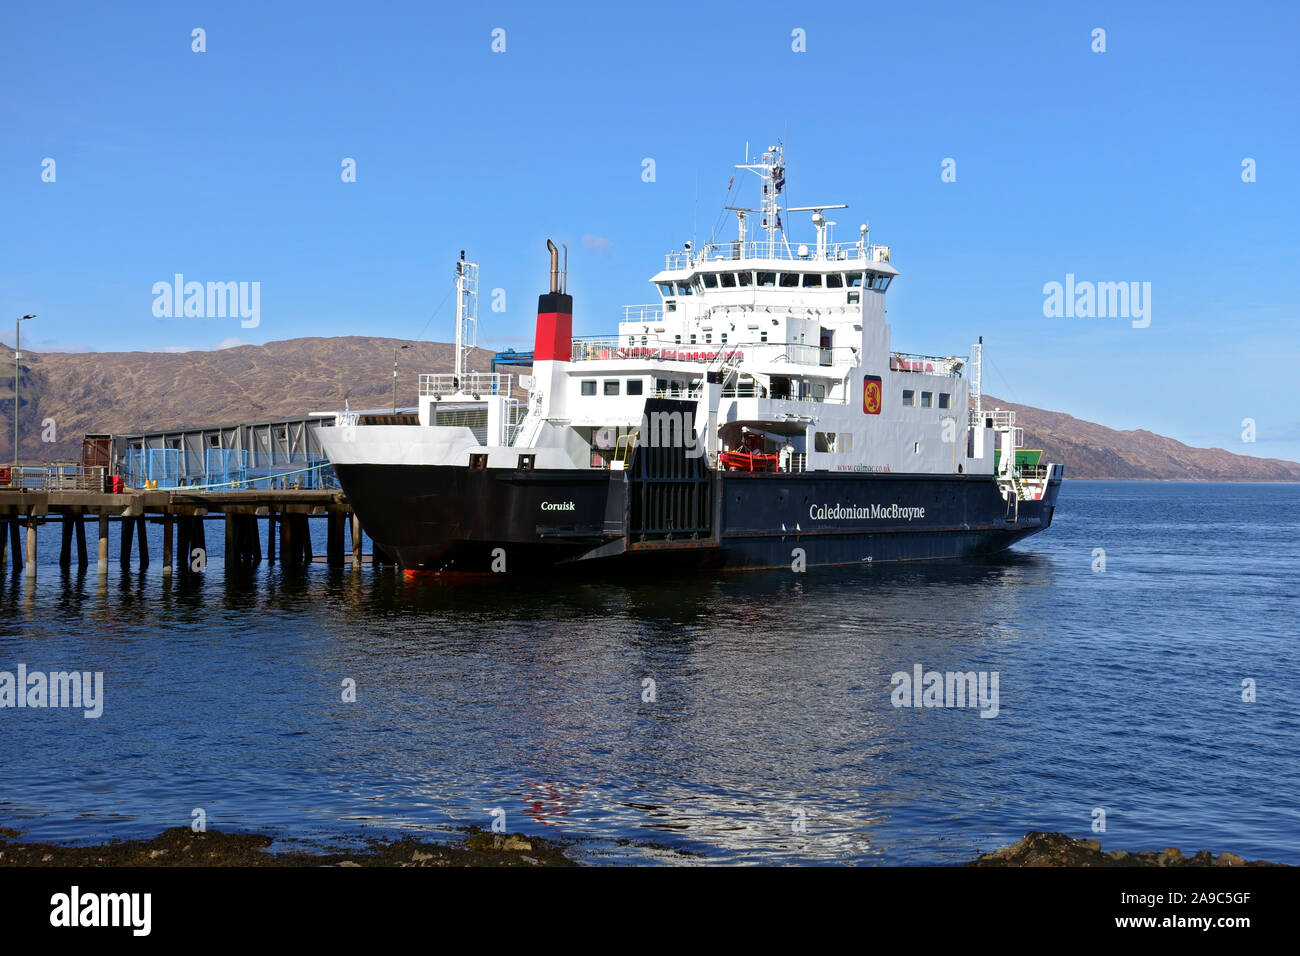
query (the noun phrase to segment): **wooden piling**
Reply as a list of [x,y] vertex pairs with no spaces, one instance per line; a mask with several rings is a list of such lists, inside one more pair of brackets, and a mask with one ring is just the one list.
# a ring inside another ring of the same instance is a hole
[[73,533],[72,516],[66,514],[61,522],[61,542],[59,560],[60,568],[66,570],[70,568],[71,562],[71,553]]
[[120,541],[119,554],[120,564],[123,569],[129,568],[132,543],[133,522],[135,519],[131,517],[121,517],[120,522]]
[[23,569],[23,560],[21,546],[19,519],[16,514],[9,518],[9,539],[12,562],[12,569],[15,574]]
[[37,565],[37,521],[30,512],[27,518],[26,539],[27,552],[26,556],[25,573],[26,577],[34,579],[36,575]]
[[107,575],[108,553],[109,546],[108,515],[102,512],[98,517],[97,566],[97,573],[101,576]]
[[344,563],[344,537],[345,515],[340,512],[330,512],[327,516],[327,562],[330,567],[342,567]]
[[350,513],[351,542],[352,546],[352,565],[354,570],[359,569],[362,563],[363,547],[363,535],[360,520],[354,513]]
[[144,570],[148,568],[150,560],[149,555],[147,532],[147,523],[144,515],[136,518],[137,539],[139,555],[139,569]]
[[173,516],[169,512],[162,517],[162,533],[163,537],[162,548],[162,557],[163,563],[162,572],[164,576],[173,574],[174,568],[173,537]]
[[84,571],[88,565],[88,558],[85,531],[85,518],[84,514],[79,513],[74,516],[74,527],[78,556],[78,569]]
[[236,539],[237,535],[237,516],[233,514],[226,514],[224,522],[225,537],[224,560],[224,565],[227,571],[237,566],[238,560]]
[[0,516],[0,571],[2,571],[6,565],[8,554],[8,537],[6,531],[6,527],[7,518]]
[[281,515],[280,526],[280,549],[282,562],[286,569],[293,569],[297,564],[298,555],[294,550],[294,516],[290,514]]

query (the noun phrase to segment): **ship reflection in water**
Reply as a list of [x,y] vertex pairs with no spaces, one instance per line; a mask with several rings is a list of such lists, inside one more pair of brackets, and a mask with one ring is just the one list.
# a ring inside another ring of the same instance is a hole
[[[715,575],[658,582],[405,579],[367,569],[357,576],[317,566],[296,580],[262,568],[249,583],[213,574],[164,586],[157,572],[59,577],[53,552],[36,586],[6,576],[0,584],[0,670],[103,670],[105,711],[96,721],[69,712],[3,711],[5,765],[23,768],[0,784],[0,822],[35,840],[105,840],[186,825],[201,806],[212,829],[252,829],[313,842],[490,824],[502,809],[507,830],[569,839],[585,861],[958,863],[1038,828],[1088,836],[1094,807],[1107,808],[1106,844],[1131,850],[1176,845],[1300,863],[1300,823],[1286,798],[1300,781],[1293,749],[1295,710],[1240,702],[1241,676],[1282,687],[1300,664],[1284,629],[1300,512],[1289,486],[1072,485],[1059,535],[985,561]],[[923,671],[998,674],[999,706],[990,720],[975,706],[895,707],[890,675]],[[1092,549],[1105,545],[1108,570],[1092,572]],[[1206,551],[1196,526],[1213,530],[1218,550]],[[356,702],[343,702],[343,681],[355,680]],[[1216,554],[1234,554],[1230,572]]]

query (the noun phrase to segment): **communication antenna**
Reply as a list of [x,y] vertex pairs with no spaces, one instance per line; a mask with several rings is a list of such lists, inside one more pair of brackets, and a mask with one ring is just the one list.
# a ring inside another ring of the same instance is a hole
[[456,268],[457,319],[456,328],[455,375],[455,387],[460,390],[464,374],[468,367],[469,351],[476,346],[477,324],[478,264],[465,260],[465,251],[462,249]]

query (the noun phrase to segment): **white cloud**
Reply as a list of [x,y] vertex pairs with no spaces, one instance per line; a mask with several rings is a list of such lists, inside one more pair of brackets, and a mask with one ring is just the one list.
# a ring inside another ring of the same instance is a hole
[[604,254],[610,251],[614,245],[613,240],[602,236],[591,234],[585,234],[582,238],[583,247],[599,254]]

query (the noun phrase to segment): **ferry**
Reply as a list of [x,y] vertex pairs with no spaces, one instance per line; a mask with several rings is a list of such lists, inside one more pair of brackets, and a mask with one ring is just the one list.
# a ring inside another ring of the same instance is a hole
[[[550,289],[539,297],[531,375],[469,371],[469,351],[476,337],[478,266],[462,255],[456,266],[457,319],[454,370],[420,376],[417,413],[381,424],[363,424],[346,412],[317,434],[352,507],[373,540],[410,573],[508,573],[610,569],[786,569],[969,557],[997,552],[1051,525],[1064,470],[1060,463],[1043,463],[1040,450],[1024,449],[1013,410],[984,407],[981,390],[982,336],[966,357],[894,352],[885,298],[898,277],[889,246],[872,243],[865,224],[854,242],[834,242],[827,214],[846,205],[784,207],[786,160],[779,144],[736,165],[741,177],[757,177],[758,207],[733,205],[737,237],[671,252],[651,280],[659,301],[624,308],[616,336],[574,337],[566,255],[549,239]],[[810,214],[812,242],[791,242],[781,215]]]

